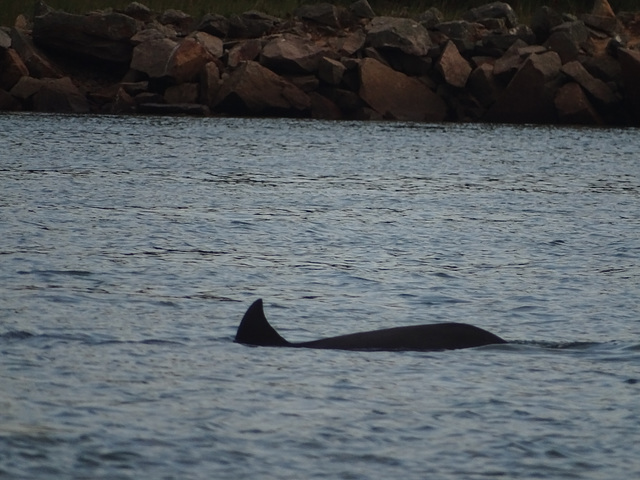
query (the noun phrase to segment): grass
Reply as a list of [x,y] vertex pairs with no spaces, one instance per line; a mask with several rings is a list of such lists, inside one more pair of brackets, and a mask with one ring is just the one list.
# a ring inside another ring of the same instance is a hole
[[[252,10],[257,10],[280,17],[285,17],[303,3],[318,3],[322,0],[147,0],[140,1],[154,11],[161,12],[170,8],[181,10],[197,18],[207,13],[216,13],[227,15]],[[377,14],[404,16],[414,15],[434,6],[440,9],[448,19],[458,18],[469,9],[489,2],[492,0],[368,0]],[[576,14],[589,12],[593,4],[592,0],[513,0],[509,2],[521,20],[526,21],[537,8],[543,5],[548,5],[560,12],[568,12]],[[122,9],[133,0],[47,0],[46,3],[53,8],[73,13],[84,13],[92,10],[109,8]],[[21,0],[3,0],[0,9],[0,25],[11,26],[19,14],[25,14],[28,18],[32,16],[34,2]],[[608,0],[614,11],[639,11],[640,7],[638,0]],[[336,4],[348,5],[356,0],[323,0]]]

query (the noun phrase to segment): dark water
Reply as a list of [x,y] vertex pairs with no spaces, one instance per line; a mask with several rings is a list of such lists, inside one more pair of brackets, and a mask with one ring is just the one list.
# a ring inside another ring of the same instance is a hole
[[[191,479],[229,478],[330,479],[638,478],[640,468],[640,130],[218,119],[0,115],[0,478]],[[231,342],[244,309],[257,297],[264,297],[267,316],[293,342],[383,327],[446,321],[466,321],[497,333],[513,344],[448,352],[349,352],[252,348]]]

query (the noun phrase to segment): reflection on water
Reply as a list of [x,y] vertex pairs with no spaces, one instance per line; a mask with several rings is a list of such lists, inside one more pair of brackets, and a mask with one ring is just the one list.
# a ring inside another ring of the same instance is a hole
[[[0,114],[0,382],[0,473],[10,478],[373,478],[402,476],[406,478],[634,478],[640,471],[637,428],[640,333],[638,293],[640,267],[638,131],[634,130],[499,126],[153,117],[87,117]],[[385,327],[444,321],[465,321],[494,332],[513,343],[455,352],[341,352],[244,347],[231,342],[247,305],[260,296],[270,320],[286,339],[299,341]]]

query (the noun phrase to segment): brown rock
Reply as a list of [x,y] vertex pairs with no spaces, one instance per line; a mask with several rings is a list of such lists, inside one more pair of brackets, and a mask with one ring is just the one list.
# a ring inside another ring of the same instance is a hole
[[468,62],[460,54],[453,41],[449,41],[445,46],[439,59],[436,64],[436,69],[442,76],[449,85],[459,88],[464,88],[471,73],[472,69]]
[[590,103],[580,85],[574,82],[570,82],[558,89],[554,101],[557,111],[559,120],[563,123],[574,124],[584,124],[589,125],[602,124],[602,121],[598,114]]
[[251,39],[242,41],[231,48],[228,55],[227,64],[230,68],[235,68],[241,64],[242,62],[255,60],[259,55],[262,50],[262,41],[259,39]]
[[591,13],[593,15],[606,17],[615,18],[615,14],[607,0],[595,0],[593,9]]
[[193,38],[185,38],[173,51],[168,60],[166,67],[166,76],[170,77],[177,83],[182,83],[189,82],[195,79],[200,73],[205,64],[215,59],[205,48],[205,47]]
[[513,76],[523,64],[526,58],[521,55],[520,49],[525,47],[528,45],[523,41],[516,41],[501,57],[496,60],[494,65],[493,74],[496,78],[505,83],[511,80]]
[[493,74],[493,66],[488,63],[483,63],[473,71],[469,77],[467,84],[468,90],[481,105],[486,108],[495,102],[500,90]]
[[132,69],[145,73],[151,78],[160,78],[166,75],[168,63],[174,51],[178,46],[177,42],[166,38],[160,38],[147,41],[141,43],[134,48],[131,64]]
[[0,50],[0,88],[6,90],[11,89],[18,81],[21,77],[30,75],[26,66],[16,51],[10,48],[6,50]]
[[0,29],[0,51],[3,50],[9,49],[11,46],[11,39],[10,35],[1,28]]
[[190,104],[197,103],[199,99],[199,83],[183,83],[178,85],[168,87],[165,91],[164,96],[165,102],[169,104],[180,104],[185,103]]
[[14,97],[3,89],[0,89],[0,111],[17,111],[21,109],[20,102]]
[[567,32],[563,31],[554,31],[549,37],[544,44],[548,49],[557,53],[560,57],[563,64],[576,60],[580,54],[580,49]]
[[640,52],[622,48],[618,50],[618,57],[620,64],[626,100],[635,117],[636,121],[640,122],[640,90],[637,85],[640,85]]
[[484,120],[495,122],[518,123],[553,123],[556,119],[554,100],[556,87],[555,83],[559,77],[561,62],[559,56],[554,52],[549,52],[542,54],[535,54],[530,56],[518,71],[505,90],[485,115]]
[[360,68],[361,85],[359,94],[362,99],[374,110],[386,118],[399,120],[420,121],[441,121],[445,119],[447,111],[444,101],[419,80],[396,71],[371,58],[366,58],[361,61]]
[[342,118],[342,112],[335,103],[326,97],[316,92],[311,92],[309,95],[311,102],[311,117],[316,119],[333,120],[337,120]]
[[216,108],[235,114],[277,115],[298,116],[303,115],[310,109],[310,100],[308,95],[292,84],[265,67],[254,61],[247,61],[234,70],[223,82],[215,102]]
[[321,80],[331,85],[339,85],[341,82],[346,69],[346,67],[340,62],[327,57],[322,57],[319,63],[318,76]]
[[31,39],[25,31],[13,28],[11,32],[12,46],[20,56],[29,71],[30,75],[36,78],[59,78],[63,75],[50,61],[33,43]]
[[86,98],[78,89],[69,77],[62,77],[64,78],[54,79],[48,78],[40,80],[41,87],[33,96],[33,110],[40,112],[71,113],[89,113],[90,109],[89,104]]
[[199,31],[192,34],[193,38],[199,43],[213,56],[217,58],[222,57],[224,52],[223,43],[221,39],[217,37],[204,32]]
[[593,77],[583,66],[580,62],[574,61],[563,65],[561,71],[580,85],[589,95],[599,107],[609,108],[617,102],[617,98],[607,84],[601,80]]
[[261,64],[274,71],[282,73],[312,73],[317,71],[319,62],[324,52],[324,50],[311,41],[296,35],[289,34],[285,34],[269,41],[264,47],[261,53],[260,60]]
[[94,59],[118,63],[129,63],[131,59],[132,47],[129,40],[137,31],[137,25],[134,19],[126,15],[112,12],[104,13],[93,12],[87,15],[78,15],[52,10],[43,15],[34,17],[33,36],[35,43],[43,49],[54,50],[65,55],[74,56],[79,55]]
[[122,87],[117,90],[113,103],[111,103],[109,109],[109,113],[116,114],[120,114],[131,113],[135,112],[136,108],[136,104],[134,98]]
[[200,86],[201,94],[200,103],[210,106],[214,104],[217,95],[221,85],[220,75],[220,71],[216,62],[210,62],[205,65],[202,71],[200,79]]

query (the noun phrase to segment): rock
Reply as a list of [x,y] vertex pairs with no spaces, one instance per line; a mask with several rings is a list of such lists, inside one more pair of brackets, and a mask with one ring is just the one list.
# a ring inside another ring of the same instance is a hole
[[589,36],[588,30],[585,24],[581,21],[576,20],[574,21],[565,22],[557,26],[552,28],[550,33],[552,34],[555,32],[565,32],[575,44],[579,46],[581,44],[587,40]]
[[257,38],[272,32],[276,27],[282,23],[282,20],[276,17],[268,15],[264,13],[256,11],[250,11],[239,15],[234,15],[229,18],[229,27],[228,36],[234,38]]
[[362,18],[371,19],[376,16],[368,1],[366,0],[358,0],[350,5],[348,6],[349,10],[352,14],[358,18]]
[[221,85],[220,75],[220,71],[216,62],[210,62],[205,65],[202,71],[200,78],[200,103],[210,106],[214,104],[217,95]]
[[162,38],[143,42],[136,46],[133,50],[131,65],[132,69],[145,73],[150,78],[160,78],[166,75],[167,66],[172,54],[178,48],[178,43],[167,38]]
[[79,55],[86,58],[117,63],[130,63],[133,48],[128,40],[137,32],[137,25],[135,20],[127,15],[116,13],[93,13],[86,15],[77,15],[59,11],[54,11],[34,18],[33,37],[35,43],[43,49],[51,50],[71,57]]
[[370,24],[367,33],[367,42],[371,47],[378,48],[386,48],[398,50],[411,55],[422,56],[427,54],[431,46],[431,40],[428,32],[422,25],[408,18],[382,17],[375,17]]
[[447,109],[444,101],[433,92],[424,84],[415,78],[407,76],[388,67],[373,59],[365,58],[360,62],[360,71],[361,85],[359,95],[370,107],[385,118],[391,119],[413,121],[442,121],[446,118]]
[[346,69],[346,67],[340,62],[327,57],[322,57],[318,66],[318,75],[319,79],[331,85],[339,85],[341,82]]
[[487,108],[495,102],[500,90],[493,74],[493,66],[488,63],[482,64],[472,71],[467,82],[467,89],[480,105]]
[[554,101],[555,106],[557,110],[559,120],[563,123],[571,124],[594,125],[603,123],[598,114],[588,100],[580,86],[576,82],[571,82],[558,89]]
[[611,17],[607,16],[600,16],[589,14],[580,15],[580,20],[588,27],[603,32],[612,37],[621,32],[623,29],[622,25],[615,16]]
[[455,42],[456,46],[461,53],[471,52],[475,49],[476,43],[481,40],[486,33],[485,27],[477,23],[472,23],[462,20],[439,23],[434,29],[442,33]]
[[437,7],[432,7],[417,16],[417,21],[427,29],[434,29],[436,26],[444,21],[444,15]]
[[16,51],[10,48],[6,50],[0,50],[0,88],[6,90],[10,90],[18,81],[21,77],[30,75],[28,69]]
[[577,60],[580,54],[580,49],[574,40],[570,36],[568,32],[564,31],[553,31],[544,44],[548,49],[557,53],[560,57],[562,62],[565,63]]
[[195,23],[193,18],[188,14],[180,10],[168,9],[162,13],[158,20],[163,25],[171,25],[179,36],[185,36],[192,31]]
[[520,51],[520,50],[528,45],[522,41],[516,41],[500,58],[496,60],[494,64],[493,75],[499,80],[505,84],[512,79],[513,76],[523,64],[525,59]]
[[585,69],[581,63],[577,61],[573,61],[562,66],[561,71],[581,86],[584,91],[588,93],[591,98],[599,108],[610,109],[617,102],[617,98],[607,84],[601,80],[595,78]]
[[33,96],[33,110],[39,112],[70,113],[89,113],[90,109],[89,104],[86,98],[78,89],[69,77],[64,77],[57,79],[47,78],[39,80],[40,84],[40,88]]
[[10,91],[10,94],[14,97],[20,100],[28,106],[32,97],[37,93],[42,86],[42,80],[31,77],[24,76],[13,87]]
[[206,105],[196,104],[175,104],[153,103],[142,103],[138,105],[138,110],[140,113],[156,115],[182,115],[205,116],[210,115],[210,110]]
[[537,42],[541,44],[545,42],[549,37],[553,28],[562,24],[563,20],[562,15],[551,8],[547,6],[540,6],[534,13],[530,22],[530,26],[537,38]]
[[593,9],[592,10],[592,15],[604,17],[615,18],[615,14],[607,0],[595,0]]
[[559,56],[553,51],[541,54],[534,54],[528,57],[522,66],[515,75],[505,90],[491,107],[483,119],[492,122],[521,123],[553,123],[556,119],[556,112],[554,102],[556,83],[560,73],[561,63]]
[[224,38],[228,35],[230,24],[228,19],[222,15],[216,14],[206,14],[201,20],[196,29],[217,37]]
[[449,41],[445,46],[439,59],[436,64],[436,70],[440,73],[447,84],[457,88],[464,88],[471,73],[472,69],[468,62],[461,56],[453,41]]
[[326,41],[334,51],[343,56],[354,56],[364,47],[366,40],[366,34],[361,30],[357,30],[348,33],[344,36],[335,37],[331,37]]
[[280,73],[311,73],[317,71],[319,62],[324,53],[324,50],[311,41],[296,35],[290,34],[284,34],[281,36],[275,37],[264,46],[260,56],[260,63],[273,71]]
[[20,102],[13,96],[4,90],[0,88],[0,111],[19,111],[21,108]]
[[500,56],[513,45],[516,41],[520,40],[529,45],[534,44],[536,39],[535,35],[531,29],[524,25],[519,25],[519,26],[503,33],[493,33],[483,36],[481,41],[484,50],[489,53],[492,53],[496,56]]
[[582,63],[586,70],[594,76],[594,77],[599,78],[605,82],[615,82],[618,84],[622,84],[620,63],[613,57],[605,54],[594,57],[588,57],[583,59]]
[[0,28],[0,51],[3,50],[9,49],[11,46],[12,40],[11,42],[11,37],[4,29]]
[[58,78],[62,77],[62,73],[51,63],[47,57],[34,46],[29,36],[24,31],[14,28],[11,32],[12,46],[20,56],[29,71],[30,75],[36,78]]
[[203,45],[193,38],[185,38],[172,52],[166,65],[165,75],[171,78],[174,82],[179,84],[193,81],[200,73],[205,64],[214,60],[215,57],[208,52]]
[[231,68],[235,68],[245,61],[255,60],[259,55],[262,50],[262,41],[259,39],[251,39],[240,42],[230,49],[227,60],[227,65]]
[[504,19],[507,28],[512,28],[516,27],[518,23],[516,14],[509,4],[502,2],[493,2],[472,9],[465,13],[462,17],[465,21],[481,23],[481,20],[488,19]]
[[316,4],[305,4],[297,8],[294,12],[294,16],[303,20],[314,22],[318,24],[328,26],[337,29],[341,27],[340,18],[340,13],[338,7],[329,3],[318,3]]
[[637,123],[640,123],[640,90],[637,85],[640,85],[640,52],[624,48],[618,49],[618,58],[620,63],[625,95],[625,99],[633,114]]
[[134,113],[136,109],[136,103],[133,97],[123,88],[119,88],[116,93],[114,97],[113,101],[107,108],[109,113],[114,114],[125,114]]
[[142,22],[149,22],[152,17],[152,11],[146,6],[138,2],[132,2],[126,6],[123,12],[124,14]]
[[199,98],[199,83],[183,83],[178,85],[168,87],[164,93],[164,99],[167,104],[194,104],[198,102]]
[[308,112],[311,103],[308,95],[295,86],[267,68],[254,61],[247,61],[242,64],[224,80],[215,102],[216,108],[232,114],[239,114],[301,116]]
[[224,53],[224,49],[222,40],[217,37],[201,31],[198,31],[191,34],[191,37],[195,39],[199,43],[206,49],[206,51],[214,57],[218,58],[222,57]]
[[326,97],[316,92],[311,92],[309,95],[311,103],[311,117],[316,119],[333,120],[337,120],[342,118],[342,112],[335,103]]

